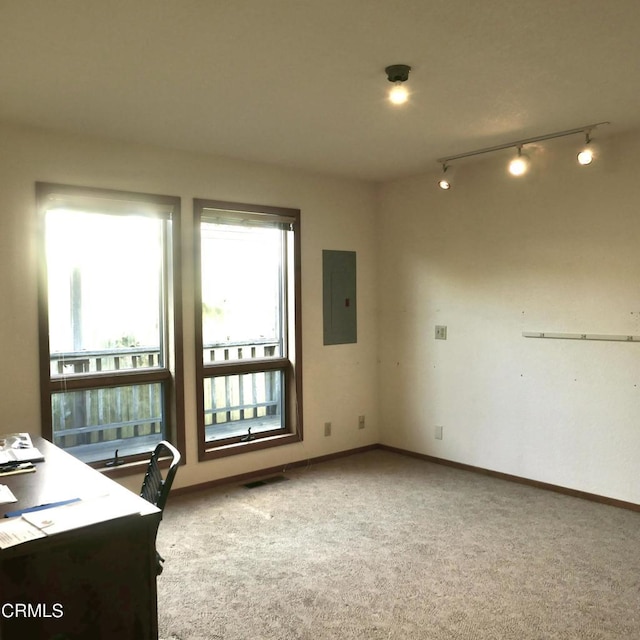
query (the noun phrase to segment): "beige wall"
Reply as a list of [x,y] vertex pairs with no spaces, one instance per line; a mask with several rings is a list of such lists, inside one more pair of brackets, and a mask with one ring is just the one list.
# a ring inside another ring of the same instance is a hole
[[[534,151],[534,173],[520,180],[509,177],[504,170],[510,151],[458,162],[455,188],[445,193],[435,187],[437,172],[384,185],[380,190],[378,234],[379,329],[380,384],[382,438],[385,443],[438,457],[640,504],[638,465],[640,458],[640,343],[529,339],[522,336],[523,331],[640,335],[640,181],[636,175],[640,159],[640,135],[621,135],[602,129],[607,138],[601,163],[579,169],[574,159],[579,137],[548,142]],[[434,340],[434,325],[448,326],[448,341]],[[443,440],[434,439],[434,427],[443,426]]]
[[[183,253],[186,386],[187,465],[177,475],[176,486],[184,486],[374,443],[379,441],[376,392],[375,239],[374,224],[375,190],[367,183],[314,175],[276,167],[112,141],[54,133],[0,124],[0,316],[0,351],[3,365],[0,369],[0,432],[24,430],[39,433],[36,280],[34,182],[45,181],[182,196],[184,242]],[[302,443],[203,463],[197,463],[195,412],[193,310],[191,219],[193,197],[218,199],[299,208],[302,212],[302,285],[304,406],[305,438]],[[357,251],[358,287],[358,344],[324,347],[322,343],[322,249]],[[324,438],[323,427],[325,420],[333,423],[332,437]],[[367,428],[358,431],[357,417],[366,414]],[[130,487],[139,487],[139,477],[122,481]]]
[[[39,431],[34,182],[39,180],[182,196],[184,220],[184,298],[188,463],[180,472],[175,486],[185,486],[378,442],[523,477],[640,503],[637,462],[640,457],[640,344],[526,339],[522,331],[640,335],[640,184],[634,173],[640,156],[640,136],[608,133],[603,162],[582,170],[573,164],[573,139],[548,142],[534,153],[535,173],[518,182],[503,173],[508,152],[458,162],[455,189],[445,194],[433,186],[437,171],[376,187],[366,183],[310,174],[270,166],[106,140],[0,125],[0,301],[0,343],[4,366],[0,369],[0,431]],[[191,200],[194,196],[301,208],[302,212],[305,443],[198,464],[195,427],[191,234]],[[358,345],[322,346],[322,249],[356,250],[358,257]],[[448,325],[448,341],[434,341],[434,325]],[[324,438],[323,422],[333,422],[333,436]],[[356,429],[359,414],[367,415],[367,429]],[[444,426],[444,439],[434,440],[435,425]],[[138,477],[122,480],[133,489],[139,485]]]

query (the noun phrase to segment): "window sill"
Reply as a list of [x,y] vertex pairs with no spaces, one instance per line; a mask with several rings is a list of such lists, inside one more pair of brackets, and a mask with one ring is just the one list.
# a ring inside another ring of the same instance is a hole
[[298,433],[294,434],[288,433],[288,434],[257,438],[248,442],[239,442],[231,444],[213,446],[210,442],[204,443],[204,447],[201,446],[201,450],[199,454],[199,461],[215,459],[228,456],[237,455],[253,451],[279,446],[283,446],[300,442],[302,439]]
[[96,470],[110,478],[116,478],[141,474],[145,474],[149,463],[149,459],[124,463],[116,466],[107,466],[103,463],[93,466]]
[[[144,459],[124,463],[117,466],[107,466],[103,463],[96,465],[90,465],[97,471],[110,478],[116,478],[137,475],[146,473],[149,463],[151,453]],[[170,464],[169,460],[165,458],[161,458],[158,462],[160,468],[168,468]],[[180,463],[181,465],[185,463],[183,458]]]

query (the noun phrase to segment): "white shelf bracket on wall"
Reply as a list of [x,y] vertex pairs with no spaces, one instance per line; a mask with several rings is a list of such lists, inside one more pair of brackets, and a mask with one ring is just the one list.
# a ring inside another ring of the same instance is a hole
[[567,333],[541,332],[533,332],[523,331],[521,336],[528,338],[566,339],[573,340],[585,340],[608,341],[631,342],[640,342],[640,336],[634,335],[593,334]]

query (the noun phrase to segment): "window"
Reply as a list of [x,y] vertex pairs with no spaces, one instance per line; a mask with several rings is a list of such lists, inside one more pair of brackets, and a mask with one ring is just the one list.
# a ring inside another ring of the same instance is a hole
[[194,200],[196,242],[196,325],[197,403],[200,459],[204,459],[302,440],[300,320],[299,315],[300,283],[300,212],[296,210],[212,201]]
[[184,450],[180,296],[179,291],[179,198],[38,183],[36,187],[41,229],[43,263],[40,280],[40,356],[43,435],[85,462],[101,465],[117,456],[127,462],[147,456],[159,441],[168,438]]

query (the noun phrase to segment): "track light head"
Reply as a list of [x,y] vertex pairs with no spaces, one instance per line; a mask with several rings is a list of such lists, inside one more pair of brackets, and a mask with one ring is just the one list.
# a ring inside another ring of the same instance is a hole
[[394,84],[389,93],[389,99],[392,103],[397,105],[405,103],[408,99],[409,94],[407,89],[403,83],[407,81],[411,67],[403,64],[395,64],[385,68],[388,80]]
[[587,166],[591,164],[595,158],[595,151],[590,137],[590,133],[587,131],[585,134],[585,145],[581,151],[577,155],[577,159],[578,163],[582,166]]
[[450,176],[446,175],[449,168],[446,164],[442,164],[442,169],[443,173],[438,183],[439,188],[443,190],[448,190],[452,187]]
[[509,166],[509,173],[514,176],[521,176],[525,174],[528,170],[529,166],[529,159],[527,155],[522,154],[522,146],[518,146],[518,151],[517,156],[510,161]]
[[588,165],[592,163],[594,158],[592,150],[587,148],[577,154],[577,159],[579,164],[583,166]]

